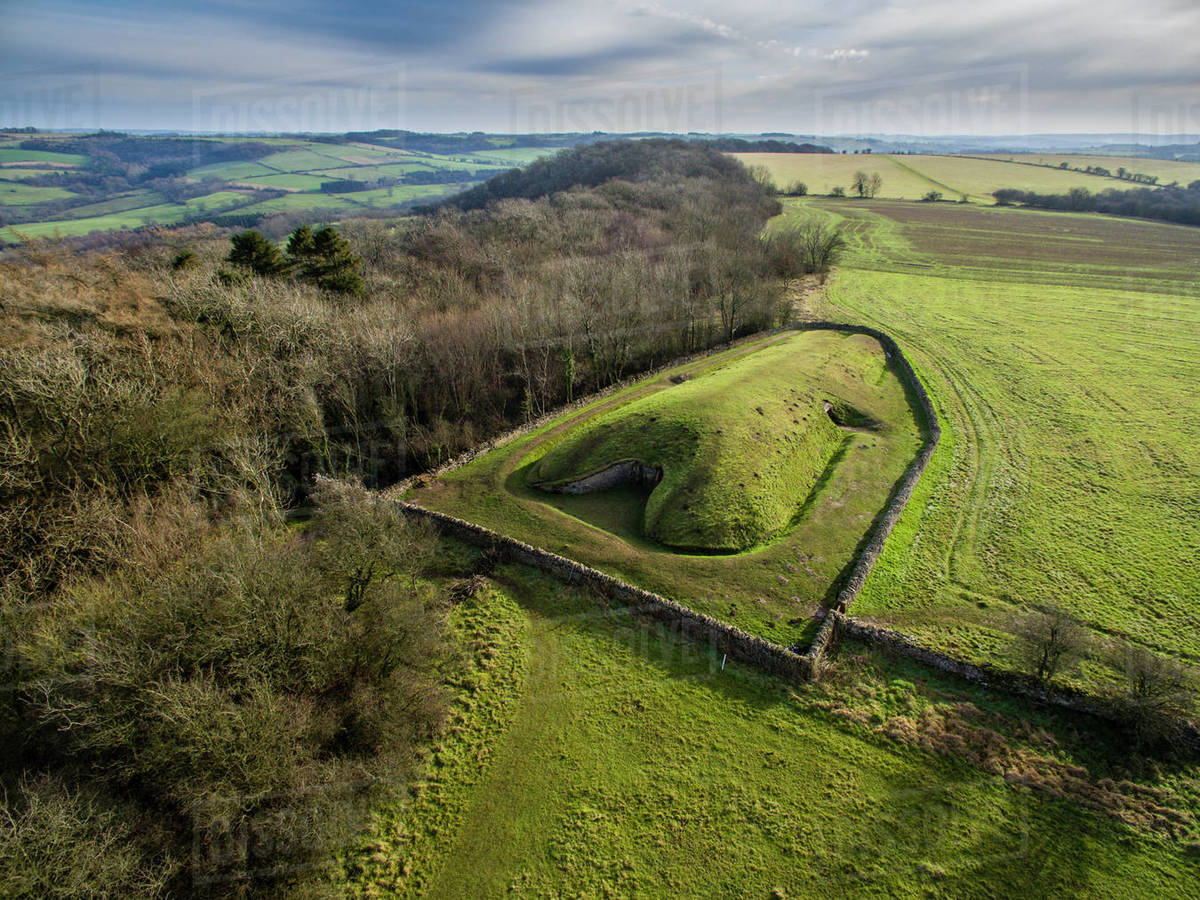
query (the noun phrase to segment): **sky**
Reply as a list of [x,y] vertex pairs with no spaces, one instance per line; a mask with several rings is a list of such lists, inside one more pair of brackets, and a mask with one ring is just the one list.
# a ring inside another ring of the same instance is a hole
[[1131,133],[1165,141],[1171,134],[1200,132],[1200,3],[1195,0],[906,0],[766,0],[650,2],[635,0],[523,0],[339,3],[311,0],[0,0],[0,124],[37,127],[270,132],[336,132],[393,128],[419,131],[558,132],[562,131],[937,135],[1063,133]]

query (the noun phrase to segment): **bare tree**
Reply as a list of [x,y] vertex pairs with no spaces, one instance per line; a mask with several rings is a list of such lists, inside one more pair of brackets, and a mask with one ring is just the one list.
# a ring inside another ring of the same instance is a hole
[[837,228],[830,228],[818,223],[801,231],[801,244],[804,250],[807,271],[818,274],[823,282],[846,245],[845,239]]
[[1143,648],[1131,647],[1126,650],[1123,661],[1125,687],[1120,702],[1121,709],[1138,746],[1161,739],[1171,739],[1177,731],[1181,720],[1193,714],[1196,708],[1197,686],[1192,673],[1177,661],[1159,656]]
[[1028,671],[1041,681],[1049,683],[1058,672],[1065,670],[1079,661],[1086,649],[1088,641],[1088,633],[1078,622],[1061,608],[1052,605],[1043,610],[1030,613],[1019,622],[1015,632],[1018,654]]

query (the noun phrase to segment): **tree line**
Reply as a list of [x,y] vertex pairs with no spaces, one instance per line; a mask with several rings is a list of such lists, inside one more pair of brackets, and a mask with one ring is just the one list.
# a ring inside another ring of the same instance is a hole
[[1193,181],[1185,187],[1165,186],[1154,189],[1144,188],[1124,191],[1113,189],[1098,193],[1093,193],[1083,188],[1074,188],[1065,194],[1044,194],[1014,189],[1002,189],[993,193],[1000,204],[1020,204],[1031,207],[1057,210],[1101,212],[1114,215],[1163,220],[1188,225],[1200,225],[1200,181]]

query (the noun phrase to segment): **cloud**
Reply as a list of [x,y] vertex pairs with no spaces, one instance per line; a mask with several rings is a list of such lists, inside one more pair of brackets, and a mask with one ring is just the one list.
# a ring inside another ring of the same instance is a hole
[[[1192,35],[1200,31],[1200,7],[1192,0],[1144,0],[1132,15],[1125,0],[1007,0],[964,5],[958,0],[802,0],[784,5],[774,0],[743,0],[734,8],[725,0],[526,0],[411,2],[365,0],[350,11],[324,0],[110,0],[103,5],[80,0],[51,0],[6,6],[0,38],[0,116],[35,116],[33,99],[77,70],[94,72],[96,105],[106,127],[189,128],[196,120],[196,97],[237,96],[242,102],[331,104],[339,92],[389,98],[373,101],[381,119],[417,129],[506,129],[511,96],[539,92],[557,103],[650,96],[718,83],[721,127],[736,131],[811,131],[831,124],[822,118],[822,97],[855,97],[863,109],[980,109],[988,89],[996,99],[989,116],[942,117],[944,127],[1108,131],[1126,131],[1133,106],[1158,92],[1195,105],[1196,66]],[[339,114],[324,117],[334,127],[346,117]]]

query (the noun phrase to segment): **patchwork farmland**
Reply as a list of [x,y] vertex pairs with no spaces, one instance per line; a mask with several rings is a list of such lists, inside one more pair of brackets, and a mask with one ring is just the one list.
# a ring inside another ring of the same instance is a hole
[[[22,148],[28,135],[0,135],[0,241],[10,242],[209,221],[246,225],[286,213],[324,221],[383,210],[400,212],[417,203],[434,201],[552,151],[542,148],[503,149],[503,139],[488,145],[488,150],[435,153],[353,141],[265,138],[253,141],[263,149],[253,158],[185,166],[174,173],[171,194],[187,196],[166,200],[162,186],[140,187],[136,182],[116,189],[79,184],[79,177],[94,174],[97,163],[86,154]],[[194,153],[199,159],[223,143],[233,146],[237,141],[210,139]],[[40,143],[67,143],[69,135],[37,135]],[[145,152],[153,158],[155,138],[142,138]]]

